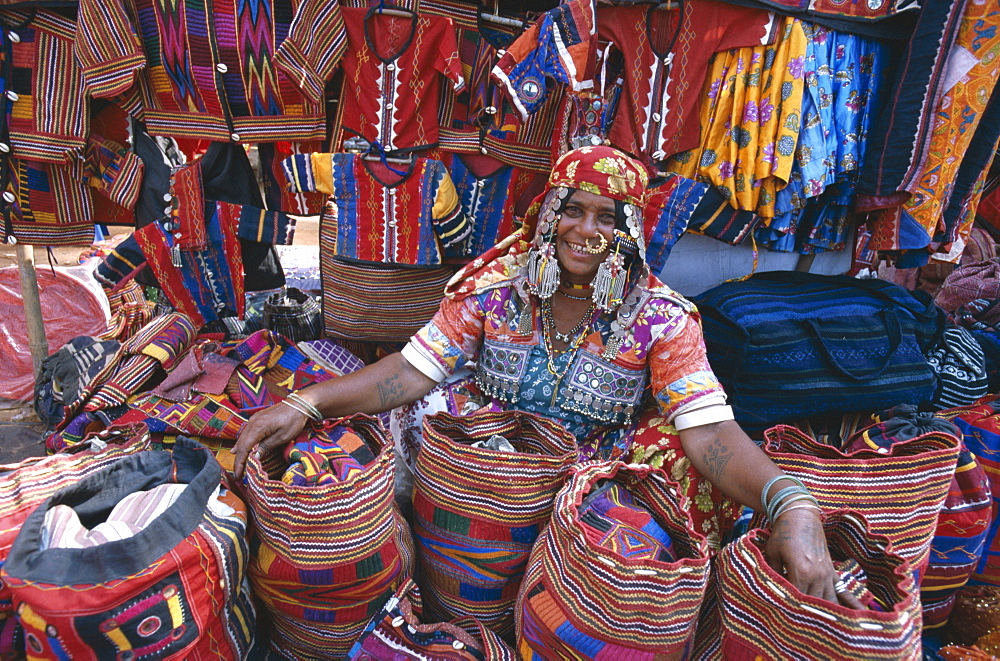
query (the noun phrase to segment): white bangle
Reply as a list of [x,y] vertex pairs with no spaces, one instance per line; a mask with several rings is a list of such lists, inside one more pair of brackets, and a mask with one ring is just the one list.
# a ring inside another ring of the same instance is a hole
[[321,412],[313,405],[295,392],[290,392],[287,396],[286,401],[290,400],[299,406],[302,411],[310,418],[317,422],[321,422],[324,418]]

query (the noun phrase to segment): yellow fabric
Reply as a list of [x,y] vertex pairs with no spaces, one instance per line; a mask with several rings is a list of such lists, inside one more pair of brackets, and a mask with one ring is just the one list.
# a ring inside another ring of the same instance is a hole
[[804,80],[802,75],[807,43],[807,38],[799,20],[786,17],[775,45],[739,48],[716,54],[713,59],[700,106],[701,138],[700,148],[675,155],[668,163],[668,169],[684,176],[715,185],[735,208],[756,212],[766,218],[774,218],[775,192],[786,185],[791,172],[800,129]]
[[[437,191],[437,195],[432,208],[432,218],[437,219],[445,218],[453,214],[460,202],[456,188],[451,178],[446,176],[442,178]],[[455,231],[466,229],[466,225],[463,223]],[[448,237],[441,237],[443,242]]]
[[330,195],[333,194],[333,165],[332,154],[328,153],[310,153],[310,159],[312,168],[314,185],[316,191]]

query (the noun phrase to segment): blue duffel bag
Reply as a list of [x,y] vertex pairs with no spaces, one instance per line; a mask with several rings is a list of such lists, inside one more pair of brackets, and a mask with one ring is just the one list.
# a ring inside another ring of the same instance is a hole
[[944,332],[944,314],[924,292],[912,292],[887,281],[789,271],[759,272],[745,280],[724,283],[694,298],[702,316],[709,361],[728,394],[738,422],[750,433],[775,425],[824,415],[879,411],[902,403],[918,405],[933,400],[938,379],[924,356]]

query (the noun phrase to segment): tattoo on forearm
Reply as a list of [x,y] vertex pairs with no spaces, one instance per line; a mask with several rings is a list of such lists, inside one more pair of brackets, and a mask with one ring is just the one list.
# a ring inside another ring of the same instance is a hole
[[399,380],[399,375],[393,375],[381,382],[377,383],[377,387],[381,406],[385,408],[393,408],[401,398],[404,393],[403,385]]
[[711,479],[717,483],[721,480],[727,466],[733,456],[732,450],[719,438],[715,437],[708,446],[704,456],[705,462],[711,475]]

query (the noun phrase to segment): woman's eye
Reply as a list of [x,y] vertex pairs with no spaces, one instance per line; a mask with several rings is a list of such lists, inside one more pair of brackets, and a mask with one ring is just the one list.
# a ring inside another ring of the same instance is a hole
[[579,216],[582,212],[579,207],[571,206],[567,206],[563,213],[574,217]]
[[601,224],[604,225],[614,226],[616,222],[616,217],[613,215],[604,214],[606,215],[601,215],[598,219]]

